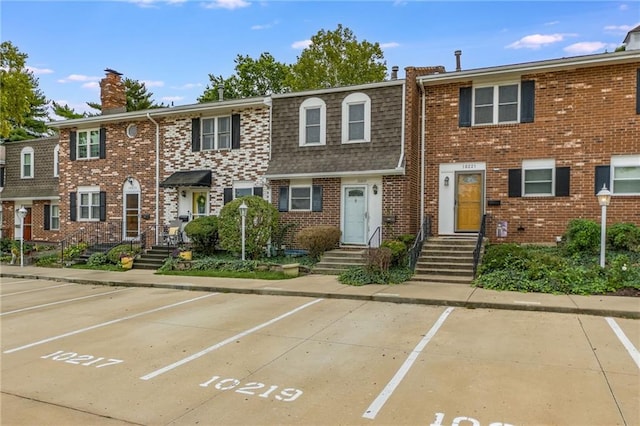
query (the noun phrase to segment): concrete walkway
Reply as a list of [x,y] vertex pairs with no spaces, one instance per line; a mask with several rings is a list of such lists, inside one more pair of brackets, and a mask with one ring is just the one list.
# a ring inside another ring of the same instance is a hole
[[367,300],[371,301],[478,308],[556,312],[640,319],[640,297],[558,295],[487,290],[459,284],[440,284],[411,282],[395,285],[369,285],[356,287],[341,284],[335,276],[313,274],[285,280],[264,280],[158,275],[152,270],[135,269],[124,272],[118,272],[64,268],[47,268],[31,266],[1,265],[0,277],[32,279],[43,279],[81,284],[165,288],[186,290],[271,295],[280,295]]

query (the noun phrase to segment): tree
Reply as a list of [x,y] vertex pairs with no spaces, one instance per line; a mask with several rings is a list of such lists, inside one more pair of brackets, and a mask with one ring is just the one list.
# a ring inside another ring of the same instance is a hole
[[[124,82],[126,98],[126,111],[128,112],[167,107],[163,104],[157,104],[152,99],[153,93],[148,91],[144,82],[128,78],[125,78]],[[93,102],[87,102],[87,105],[96,110],[101,111],[102,109],[101,104]]]
[[369,83],[383,81],[386,76],[386,64],[379,43],[358,42],[352,31],[339,25],[335,31],[320,30],[316,35],[311,38],[311,45],[303,50],[297,61],[291,68],[291,72],[285,84],[295,91],[330,88],[348,85]]
[[26,61],[28,55],[19,51],[10,41],[0,43],[0,139],[13,140],[22,140],[47,135],[46,121],[48,121],[47,104],[46,98],[38,87],[38,80],[31,71],[26,69]]
[[235,99],[262,96],[277,93],[284,93],[287,89],[285,82],[290,72],[290,66],[276,61],[270,53],[264,51],[257,60],[247,56],[238,55],[234,61],[236,74],[226,79],[221,76],[215,76],[209,73],[210,84],[206,88],[202,96],[198,98],[198,102],[219,101],[219,86],[223,85],[223,99]]
[[228,203],[221,209],[218,221],[218,230],[221,247],[230,252],[240,254],[242,249],[241,232],[241,217],[239,211],[239,207],[244,200],[248,208],[245,223],[245,251],[248,259],[255,259],[261,257],[269,240],[276,230],[278,223],[279,214],[276,208],[260,196],[245,196],[234,200]]
[[87,117],[89,115],[86,113],[78,113],[66,104],[64,105],[59,104],[52,100],[52,106],[54,114],[65,119],[75,119]]

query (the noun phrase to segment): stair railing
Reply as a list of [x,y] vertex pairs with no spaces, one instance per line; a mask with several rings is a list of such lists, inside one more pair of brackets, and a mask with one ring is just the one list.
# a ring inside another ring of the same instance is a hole
[[61,261],[65,261],[65,251],[73,246],[81,243],[85,243],[90,247],[101,249],[107,249],[114,245],[123,241],[122,234],[122,223],[118,221],[112,221],[110,222],[88,222],[82,227],[68,235],[60,241]]
[[476,243],[473,253],[473,278],[476,279],[477,269],[480,260],[481,252],[485,235],[486,229],[486,213],[482,217],[481,224]]
[[381,232],[381,226],[378,226],[370,238],[368,242],[368,248],[370,249],[374,247],[380,247],[382,241]]
[[409,266],[411,270],[415,270],[416,265],[419,258],[421,254],[424,241],[426,241],[431,234],[431,216],[426,216],[424,221],[421,226],[416,236],[413,246],[409,250]]

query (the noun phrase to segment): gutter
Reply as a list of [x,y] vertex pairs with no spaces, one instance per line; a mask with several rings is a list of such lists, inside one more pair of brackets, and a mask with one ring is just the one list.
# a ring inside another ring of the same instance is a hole
[[288,179],[311,178],[334,177],[357,176],[389,175],[403,175],[405,171],[402,167],[393,169],[377,170],[351,171],[321,172],[300,173],[284,174],[265,174],[265,177],[269,179]]
[[421,230],[424,223],[424,215],[425,193],[424,195],[425,187],[425,141],[426,119],[426,98],[424,85],[422,80],[418,81],[421,95],[421,160],[420,195],[420,222]]
[[401,148],[400,157],[398,163],[396,167],[398,169],[402,168],[403,163],[405,155],[405,118],[406,110],[405,112],[406,98],[406,84],[403,80],[402,89],[402,113],[401,124],[402,122],[401,131]]
[[160,154],[159,123],[152,118],[149,112],[147,112],[146,117],[155,124],[156,128],[155,144],[156,150],[155,173],[156,184],[155,185],[155,210],[156,244],[159,244],[159,194],[160,174],[159,170],[160,164]]

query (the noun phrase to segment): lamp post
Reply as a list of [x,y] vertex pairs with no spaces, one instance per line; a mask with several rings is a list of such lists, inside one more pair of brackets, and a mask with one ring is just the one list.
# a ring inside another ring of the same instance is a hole
[[610,203],[611,196],[611,192],[606,188],[606,184],[604,184],[602,189],[596,194],[599,204],[601,207],[601,234],[600,257],[600,267],[604,269],[605,263],[605,257],[606,235],[606,211],[607,207]]
[[21,207],[18,211],[18,215],[20,219],[21,240],[20,241],[20,266],[23,267],[24,265],[24,244],[23,246],[24,240],[24,220],[27,214],[27,210],[22,205]]
[[245,258],[245,224],[248,207],[243,200],[242,203],[239,207],[239,209],[241,217],[241,233],[242,255],[242,259],[244,262]]

